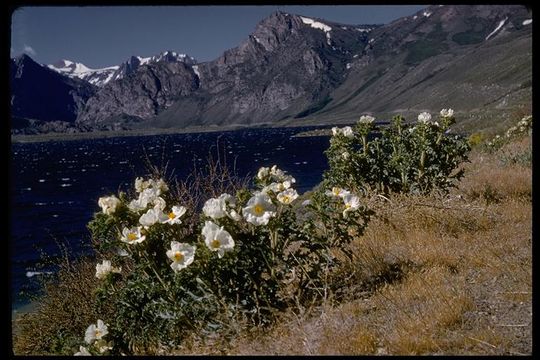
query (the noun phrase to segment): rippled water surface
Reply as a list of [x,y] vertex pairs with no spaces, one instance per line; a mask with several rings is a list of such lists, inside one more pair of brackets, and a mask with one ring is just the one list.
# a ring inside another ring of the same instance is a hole
[[57,242],[67,242],[76,253],[83,253],[82,242],[88,242],[89,234],[85,227],[95,211],[99,210],[97,198],[131,187],[136,176],[144,176],[147,172],[143,160],[146,154],[154,164],[168,163],[169,168],[180,181],[193,169],[193,162],[204,165],[209,153],[216,154],[216,143],[227,157],[229,165],[236,164],[237,175],[256,174],[257,168],[275,164],[295,177],[297,190],[301,193],[308,190],[320,181],[327,164],[323,151],[329,146],[328,137],[291,137],[297,133],[311,128],[281,128],[232,131],[232,132],[165,135],[21,144],[11,144],[10,222],[11,270],[13,305],[17,307],[26,301],[17,295],[22,287],[26,287],[35,276],[43,276],[36,269],[40,248],[50,255],[57,255],[59,251]]

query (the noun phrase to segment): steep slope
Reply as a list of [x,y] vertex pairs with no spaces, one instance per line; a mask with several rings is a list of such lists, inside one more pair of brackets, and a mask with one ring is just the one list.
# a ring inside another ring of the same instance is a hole
[[[146,113],[140,112],[136,115],[150,120],[159,111],[157,118],[149,123],[141,122],[142,126],[172,127],[208,124],[249,124],[273,121],[289,117],[304,116],[328,101],[328,94],[343,81],[343,74],[347,61],[353,58],[352,52],[363,48],[367,42],[367,32],[361,27],[347,27],[329,22],[277,12],[261,22],[250,36],[237,47],[227,51],[215,61],[190,66],[198,81],[198,88],[187,96],[179,90],[176,103],[164,110],[146,107]],[[104,107],[100,101],[91,101],[84,113],[95,113],[94,122],[108,121],[104,116],[117,116],[122,114],[112,112],[104,114],[98,110]],[[78,121],[88,121],[88,116],[82,115]]]
[[160,127],[183,127],[188,125],[277,123],[291,125],[356,121],[361,112],[370,112],[384,117],[399,112],[411,116],[425,110],[435,112],[446,106],[458,109],[467,128],[488,126],[491,115],[507,117],[518,111],[530,111],[532,104],[532,36],[531,15],[524,6],[475,5],[455,6],[431,6],[411,16],[399,19],[387,25],[355,27],[280,13],[275,14],[261,22],[247,40],[215,61],[198,65],[200,89],[159,114],[155,120],[144,125]]
[[80,110],[86,101],[96,90],[94,86],[82,80],[69,78],[38,64],[25,54],[10,60],[11,115],[14,122],[11,126],[16,127],[16,122],[22,119],[35,119],[45,121],[55,121],[74,122]]
[[87,102],[77,119],[77,123],[94,126],[112,123],[120,124],[126,121],[137,121],[154,116],[177,101],[180,96],[187,96],[198,88],[198,79],[191,67],[182,62],[158,62],[149,63],[139,67],[136,71],[122,78],[108,83]]
[[325,108],[313,115],[312,120],[316,122],[335,121],[355,121],[361,112],[382,113],[400,112],[413,113],[423,110],[437,111],[441,108],[449,106],[464,112],[503,110],[531,104],[532,78],[532,29],[527,20],[531,17],[525,8],[520,6],[435,6],[427,9],[411,17],[401,19],[373,32],[370,45],[364,55],[353,62],[346,81],[331,94],[333,100]]

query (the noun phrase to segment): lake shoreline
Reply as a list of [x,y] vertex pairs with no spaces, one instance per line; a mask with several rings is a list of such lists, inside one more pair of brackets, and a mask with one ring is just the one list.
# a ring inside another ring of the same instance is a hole
[[[328,127],[325,133],[315,132],[311,134],[310,131],[300,133],[294,136],[323,136],[331,134],[329,129],[336,124],[278,124],[262,124],[255,126],[245,126],[241,125],[223,126],[218,126],[179,128],[160,129],[156,128],[140,130],[106,131],[97,131],[77,133],[52,133],[29,135],[11,135],[11,143],[31,143],[55,141],[68,141],[109,138],[122,137],[151,136],[196,133],[222,132],[253,129],[255,130],[269,128],[291,128],[314,127]],[[336,125],[343,126],[347,124],[338,124]]]
[[12,306],[11,314],[12,336],[16,336],[19,331],[19,327],[18,323],[22,318],[24,316],[28,314],[36,312],[36,310],[40,303],[36,300],[29,303],[23,304],[19,306],[14,308]]

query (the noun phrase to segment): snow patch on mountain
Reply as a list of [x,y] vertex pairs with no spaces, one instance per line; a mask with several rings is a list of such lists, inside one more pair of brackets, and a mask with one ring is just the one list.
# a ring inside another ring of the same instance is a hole
[[78,78],[87,81],[92,84],[98,86],[102,86],[108,82],[119,68],[119,66],[114,66],[97,69],[90,68],[83,64],[64,59],[54,64],[46,65],[48,68],[71,78]]
[[528,25],[532,23],[532,19],[526,19],[528,20],[524,20],[522,24],[523,25]]
[[145,57],[145,58],[137,56],[138,61],[139,59],[140,65],[144,65],[149,63],[152,59],[152,57]]
[[[58,72],[63,73],[68,73],[74,76],[81,75],[86,75],[94,73],[100,73],[112,71],[117,70],[120,66],[114,66],[103,68],[97,69],[93,69],[89,68],[83,64],[70,61],[71,60],[61,60],[58,64],[47,65],[47,67]],[[63,61],[63,66],[60,66]]]
[[503,25],[504,25],[508,18],[507,16],[504,20],[500,21],[498,25],[485,39],[486,40],[487,40],[493,35],[500,29],[501,29]]
[[198,69],[198,65],[193,65],[192,68],[194,72],[200,80],[200,74]]
[[312,28],[319,29],[325,32],[328,32],[332,30],[332,28],[324,23],[318,22],[310,18],[308,18],[300,16],[300,17],[304,24],[310,25]]

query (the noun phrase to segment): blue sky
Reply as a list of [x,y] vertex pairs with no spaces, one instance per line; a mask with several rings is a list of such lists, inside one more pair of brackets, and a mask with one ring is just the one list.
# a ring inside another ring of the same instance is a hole
[[393,5],[377,6],[373,5],[297,6],[228,6],[169,6],[43,7],[21,7],[12,14],[11,55],[15,56],[25,52],[40,63],[49,64],[61,59],[67,59],[83,63],[92,68],[97,68],[120,64],[132,55],[149,56],[154,55],[164,50],[171,50],[193,56],[199,61],[215,60],[225,50],[236,46],[254,30],[257,23],[275,11],[280,10],[290,13],[315,17],[346,24],[384,24],[403,16],[408,16],[427,6],[424,5]]

